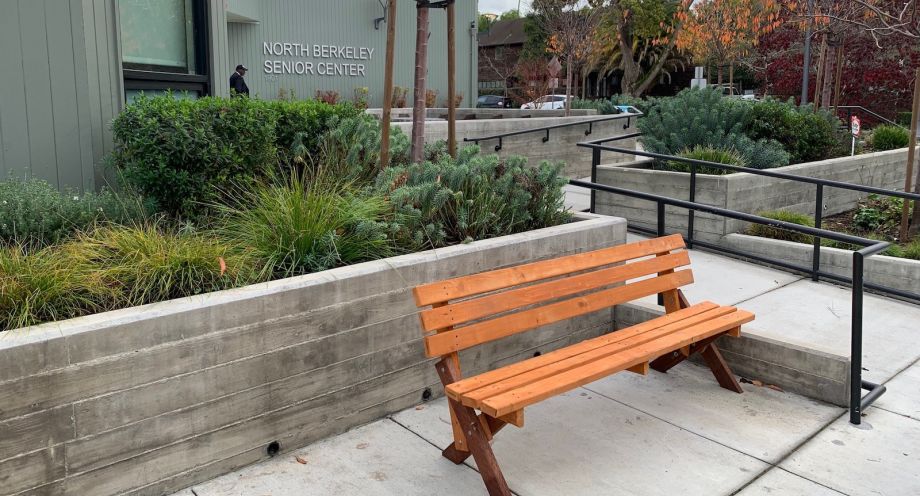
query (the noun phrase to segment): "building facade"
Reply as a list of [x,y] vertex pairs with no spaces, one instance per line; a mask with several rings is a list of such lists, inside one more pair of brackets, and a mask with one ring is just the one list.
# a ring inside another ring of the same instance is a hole
[[[313,98],[317,91],[338,93],[340,100],[352,100],[366,88],[368,104],[381,106],[386,42],[385,1],[373,0],[4,0],[4,13],[0,18],[0,64],[5,72],[0,87],[0,175],[26,175],[47,180],[58,187],[91,190],[105,184],[103,159],[112,149],[110,122],[138,94],[159,94],[169,89],[191,98],[208,95],[229,96],[229,77],[238,63],[251,69],[245,78],[254,98]],[[456,0],[457,89],[464,94],[463,105],[474,102],[477,95],[476,0]],[[415,1],[399,1],[395,72],[395,85],[409,88],[413,85],[415,42]],[[439,92],[439,106],[447,93],[446,14],[440,9],[431,10],[428,87]]]

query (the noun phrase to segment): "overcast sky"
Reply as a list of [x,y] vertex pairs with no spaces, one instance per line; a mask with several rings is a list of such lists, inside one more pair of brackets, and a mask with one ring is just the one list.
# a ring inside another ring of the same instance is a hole
[[[494,13],[499,14],[509,10],[516,9],[518,8],[519,0],[479,0],[479,12],[484,13]],[[530,2],[529,0],[520,0],[520,4],[522,13],[528,9]]]

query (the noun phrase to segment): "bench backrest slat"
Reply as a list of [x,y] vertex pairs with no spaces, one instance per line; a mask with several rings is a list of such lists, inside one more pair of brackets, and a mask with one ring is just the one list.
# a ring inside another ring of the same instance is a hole
[[471,299],[427,310],[420,313],[424,331],[433,331],[463,324],[475,320],[540,303],[558,299],[567,296],[594,290],[642,277],[667,271],[691,264],[686,250],[637,262],[584,273],[518,288],[480,298]]
[[573,273],[619,263],[643,257],[665,253],[685,247],[681,235],[673,235],[555,259],[536,262],[438,282],[416,287],[413,292],[418,306],[421,307],[450,301]]
[[444,355],[509,336],[518,333],[596,311],[647,296],[670,290],[693,282],[692,271],[684,270],[669,274],[639,281],[622,286],[604,290],[476,323],[443,332],[427,337],[425,341],[426,352],[429,357]]

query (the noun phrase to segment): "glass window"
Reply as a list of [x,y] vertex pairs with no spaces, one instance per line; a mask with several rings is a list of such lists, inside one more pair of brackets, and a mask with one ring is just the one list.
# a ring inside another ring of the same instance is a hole
[[172,90],[178,94],[185,92],[192,96],[202,96],[210,93],[210,79],[207,61],[208,55],[208,43],[206,31],[208,15],[208,8],[206,0],[118,0],[121,49],[125,86],[125,102],[131,103],[140,90],[152,95],[167,90]]
[[197,74],[195,48],[195,24],[192,0],[119,0],[123,62],[127,65],[132,65],[188,74]]

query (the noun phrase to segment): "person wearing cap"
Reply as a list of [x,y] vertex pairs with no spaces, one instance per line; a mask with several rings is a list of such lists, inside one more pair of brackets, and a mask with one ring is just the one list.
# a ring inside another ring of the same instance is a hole
[[231,76],[229,82],[230,82],[231,96],[239,96],[244,95],[249,96],[249,89],[244,79],[245,74],[249,70],[243,65],[237,65],[235,71]]

